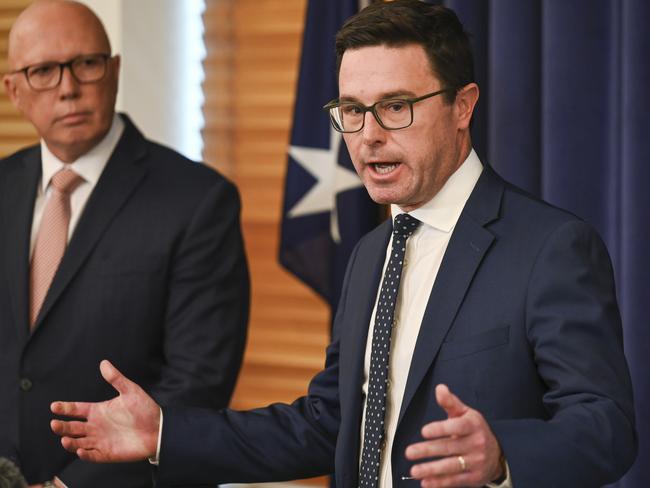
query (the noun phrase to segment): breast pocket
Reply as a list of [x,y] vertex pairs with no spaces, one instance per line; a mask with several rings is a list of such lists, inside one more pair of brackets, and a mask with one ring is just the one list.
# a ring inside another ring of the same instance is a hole
[[507,344],[509,341],[509,326],[506,326],[492,329],[470,336],[455,338],[452,340],[443,342],[440,349],[438,357],[438,361],[447,361],[479,353],[485,351]]

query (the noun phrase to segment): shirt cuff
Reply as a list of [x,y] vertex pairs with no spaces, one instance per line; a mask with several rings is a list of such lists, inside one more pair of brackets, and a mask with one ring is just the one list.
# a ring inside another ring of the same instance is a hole
[[500,483],[487,483],[485,486],[488,488],[513,488],[512,480],[510,474],[509,466],[506,460],[505,463],[506,476],[504,481]]
[[163,423],[163,413],[161,408],[159,406],[160,415],[160,419],[158,437],[157,445],[156,454],[154,458],[148,458],[149,463],[153,465],[158,466],[159,464],[159,460],[161,444],[162,433]]
[[51,487],[60,488],[68,488],[68,486],[57,476],[53,477],[53,481],[48,484],[44,484],[44,487],[51,486]]

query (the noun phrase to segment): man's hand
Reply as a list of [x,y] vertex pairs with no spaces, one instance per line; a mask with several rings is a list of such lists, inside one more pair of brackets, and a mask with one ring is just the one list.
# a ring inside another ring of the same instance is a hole
[[484,418],[479,412],[468,407],[444,385],[437,385],[436,390],[436,401],[447,413],[448,419],[427,424],[422,429],[422,436],[427,440],[409,446],[406,451],[407,460],[416,460],[435,457],[439,459],[414,465],[411,470],[411,476],[421,481],[421,487],[480,487],[501,477],[504,473],[501,461],[501,449],[495,437]]
[[143,460],[156,455],[160,418],[160,409],[151,397],[146,394],[144,390],[121,374],[109,361],[105,360],[100,363],[101,375],[119,392],[118,396],[110,400],[96,403],[76,402],[53,402],[50,408],[54,414],[81,419],[83,421],[70,421],[52,420],[51,427],[54,432],[62,437],[61,442],[64,448],[77,454],[82,460],[97,462],[125,462]]

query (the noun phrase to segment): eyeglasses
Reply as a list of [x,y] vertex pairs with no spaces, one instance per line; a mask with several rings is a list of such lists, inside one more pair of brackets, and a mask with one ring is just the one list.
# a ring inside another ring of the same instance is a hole
[[365,106],[359,103],[345,101],[333,100],[325,105],[323,109],[328,111],[333,128],[337,131],[343,133],[353,133],[362,130],[364,126],[366,112],[371,112],[380,126],[387,130],[399,130],[410,126],[413,122],[413,104],[421,101],[454,90],[448,89],[443,89],[415,98],[394,98],[381,100],[370,106]]
[[13,73],[23,72],[31,88],[37,91],[44,91],[52,89],[58,86],[61,82],[64,68],[68,67],[76,81],[80,83],[93,83],[102,80],[106,74],[107,61],[112,57],[108,54],[98,53],[78,56],[66,62],[61,63],[55,62],[46,62],[28,66],[12,72]]

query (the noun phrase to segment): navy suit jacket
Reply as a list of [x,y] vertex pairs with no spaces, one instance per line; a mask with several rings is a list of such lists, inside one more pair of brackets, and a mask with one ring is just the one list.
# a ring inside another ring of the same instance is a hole
[[[466,403],[483,413],[496,436],[509,463],[515,488],[596,487],[618,479],[631,465],[637,449],[630,379],[623,352],[621,326],[610,261],[605,247],[592,228],[574,216],[535,199],[507,183],[486,166],[454,230],[430,296],[413,355],[391,455],[393,486],[418,487],[417,480],[403,480],[413,465],[403,456],[407,445],[421,440],[420,428],[430,421],[447,418],[435,399],[434,386],[444,382]],[[334,471],[337,488],[357,487],[362,407],[363,362],[370,318],[375,300],[392,225],[389,220],[362,239],[351,256],[335,321],[334,339],[328,348],[325,368],[311,382],[308,394],[291,405],[278,404],[250,412],[165,408],[158,480],[161,486],[209,485],[215,482],[245,482],[305,477]]]
[[40,145],[23,150],[0,162],[0,394],[0,455],[16,461],[30,483],[42,482],[57,475],[72,488],[133,487],[152,486],[151,472],[148,463],[125,465],[95,465],[81,461],[63,449],[50,428],[50,402],[64,399],[103,400],[117,395],[98,373],[98,363],[105,357],[138,382],[160,403],[221,408],[228,405],[242,358],[248,314],[248,275],[239,224],[239,198],[235,187],[216,172],[203,165],[192,163],[173,151],[146,140],[125,116],[125,130],[84,209],[31,334],[28,322],[29,286],[29,246],[34,202],[41,171]]

